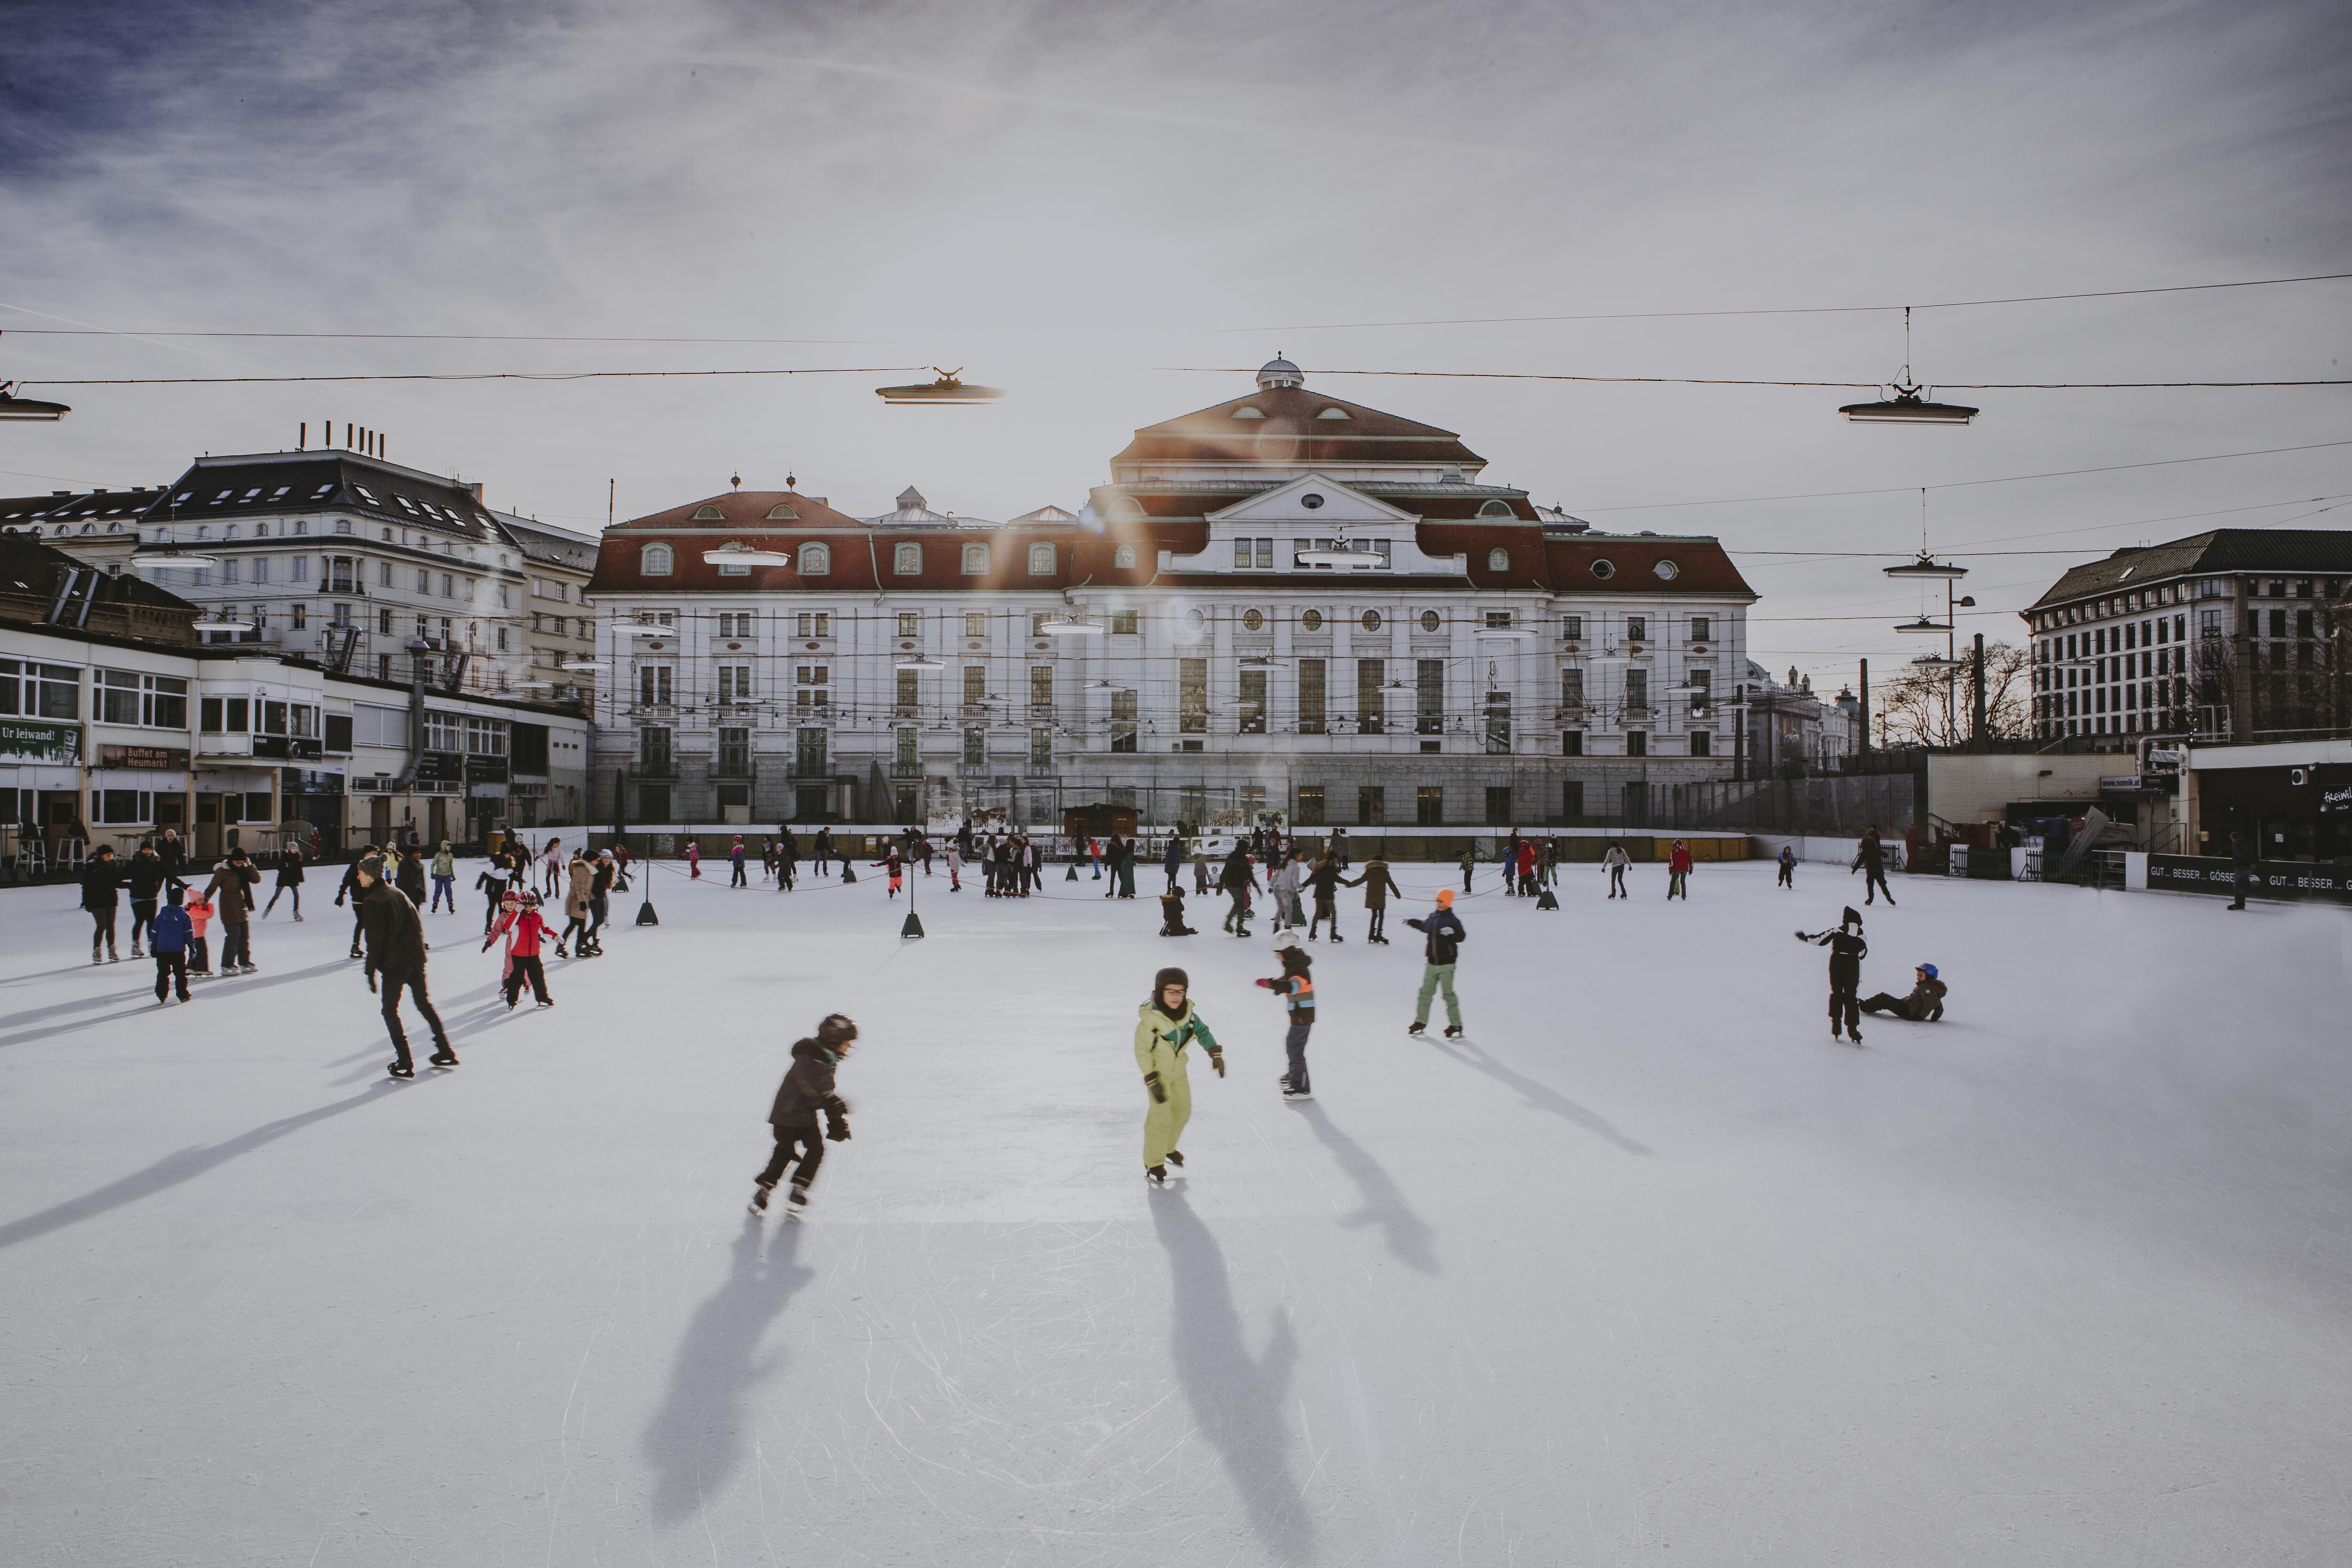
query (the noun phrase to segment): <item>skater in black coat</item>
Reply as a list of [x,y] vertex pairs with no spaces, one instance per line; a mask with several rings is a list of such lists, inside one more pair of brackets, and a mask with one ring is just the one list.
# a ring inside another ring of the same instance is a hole
[[158,910],[158,901],[168,874],[157,851],[151,846],[143,846],[133,854],[124,870],[124,882],[133,919],[131,940],[133,959],[142,957],[142,934],[151,927]]
[[1230,895],[1232,905],[1223,928],[1232,934],[1245,938],[1250,934],[1247,926],[1250,911],[1250,899],[1256,887],[1255,875],[1246,849],[1238,841],[1224,860],[1219,888]]
[[1865,875],[1865,905],[1874,901],[1875,893],[1884,892],[1891,908],[1895,904],[1885,879],[1886,853],[1874,825],[1867,829],[1859,847],[1853,868],[1863,870]]
[[101,944],[110,960],[119,961],[115,934],[119,893],[123,879],[111,847],[100,845],[88,862],[80,879],[82,908],[93,917],[92,963],[101,963]]
[[365,975],[371,991],[378,991],[381,975],[381,1011],[396,1054],[387,1070],[393,1078],[414,1078],[414,1066],[405,1032],[397,1010],[403,990],[411,991],[417,1007],[428,1024],[436,1048],[430,1060],[436,1067],[453,1068],[458,1065],[442,1021],[430,998],[426,982],[426,945],[415,904],[404,892],[382,879],[382,861],[372,856],[354,866],[354,881],[361,891],[359,909],[366,941]]
[[[822,1021],[814,1037],[800,1039],[792,1048],[793,1062],[774,1099],[769,1119],[775,1143],[770,1161],[757,1178],[749,1208],[755,1214],[766,1212],[773,1189],[789,1165],[798,1162],[793,1173],[789,1201],[796,1210],[807,1205],[809,1186],[823,1162],[825,1142],[849,1141],[848,1105],[835,1090],[836,1068],[858,1037],[857,1026],[845,1016],[835,1013]],[[827,1123],[822,1137],[817,1130],[820,1112]]]
[[[359,879],[361,866],[372,857],[378,857],[379,846],[370,844],[363,845],[342,878],[334,901],[337,907],[342,907],[350,900],[354,919],[349,957],[355,959],[361,958],[364,922],[361,901],[365,889]],[[380,858],[377,870],[373,874],[381,876]]]
[[1860,963],[1868,952],[1863,934],[1863,917],[1851,905],[1843,909],[1840,926],[1817,933],[1795,932],[1799,940],[1830,948],[1829,974],[1830,985],[1829,1012],[1833,1040],[1843,1027],[1855,1046],[1863,1043],[1858,1029],[1859,1005],[1856,995],[1860,978]]

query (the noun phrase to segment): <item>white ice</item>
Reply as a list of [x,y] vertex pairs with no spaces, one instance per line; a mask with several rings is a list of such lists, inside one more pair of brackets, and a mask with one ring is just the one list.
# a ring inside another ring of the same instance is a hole
[[[1899,909],[1870,909],[1865,989],[1905,989],[1915,962],[1937,961],[1953,988],[1944,1024],[1865,1020],[1863,1050],[1830,1043],[1822,953],[1790,935],[1832,921],[1860,879],[1807,865],[1788,894],[1762,864],[1699,868],[1686,905],[1643,866],[1631,902],[1605,903],[1598,868],[1574,868],[1557,914],[1481,892],[1465,904],[1466,1044],[1404,1037],[1421,959],[1412,931],[1375,949],[1350,893],[1345,947],[1318,946],[1314,1104],[1279,1101],[1279,1005],[1247,982],[1275,966],[1194,900],[1195,939],[1159,940],[1154,874],[1125,905],[1051,868],[1045,898],[1004,903],[917,877],[928,940],[905,944],[878,873],[782,895],[655,870],[656,928],[621,897],[604,960],[552,963],[555,1010],[504,1012],[474,901],[432,920],[432,979],[465,1065],[400,1085],[327,877],[256,930],[259,975],[200,983],[192,1005],[156,1009],[146,963],[91,967],[72,889],[0,893],[0,1552],[5,1564],[2337,1564],[2352,1560],[2351,1074],[2343,1026],[2350,923],[2345,911],[1898,877]],[[858,1017],[866,1041],[842,1071],[856,1139],[832,1147],[806,1224],[744,1215],[787,1045],[830,1008]],[[1197,1063],[1188,1180],[1146,1191],[1130,1031],[1153,969],[1175,961],[1230,1053],[1224,1082]],[[1437,868],[1401,867],[1410,908],[1425,909]]]

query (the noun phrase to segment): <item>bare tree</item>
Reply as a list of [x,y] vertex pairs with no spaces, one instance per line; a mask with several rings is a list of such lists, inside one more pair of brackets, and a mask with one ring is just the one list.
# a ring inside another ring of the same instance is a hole
[[[1878,702],[1884,744],[1952,747],[1966,744],[1970,738],[1973,658],[1965,658],[1958,669],[1913,670],[1894,680]],[[1987,739],[2019,738],[2031,733],[2031,658],[2029,649],[1997,640],[1984,647]]]

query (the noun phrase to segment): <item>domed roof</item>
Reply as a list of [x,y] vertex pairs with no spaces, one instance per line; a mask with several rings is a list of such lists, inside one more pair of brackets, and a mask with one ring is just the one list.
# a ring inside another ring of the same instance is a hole
[[1263,390],[1282,387],[1292,387],[1303,385],[1303,373],[1298,366],[1277,353],[1276,357],[1264,364],[1256,374],[1256,385]]

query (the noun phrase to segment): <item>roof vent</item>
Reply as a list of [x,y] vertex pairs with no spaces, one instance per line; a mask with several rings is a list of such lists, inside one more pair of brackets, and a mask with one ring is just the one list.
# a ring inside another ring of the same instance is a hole
[[1263,411],[1254,406],[1244,405],[1234,411],[1230,417],[1236,419],[1262,420],[1268,416]]

